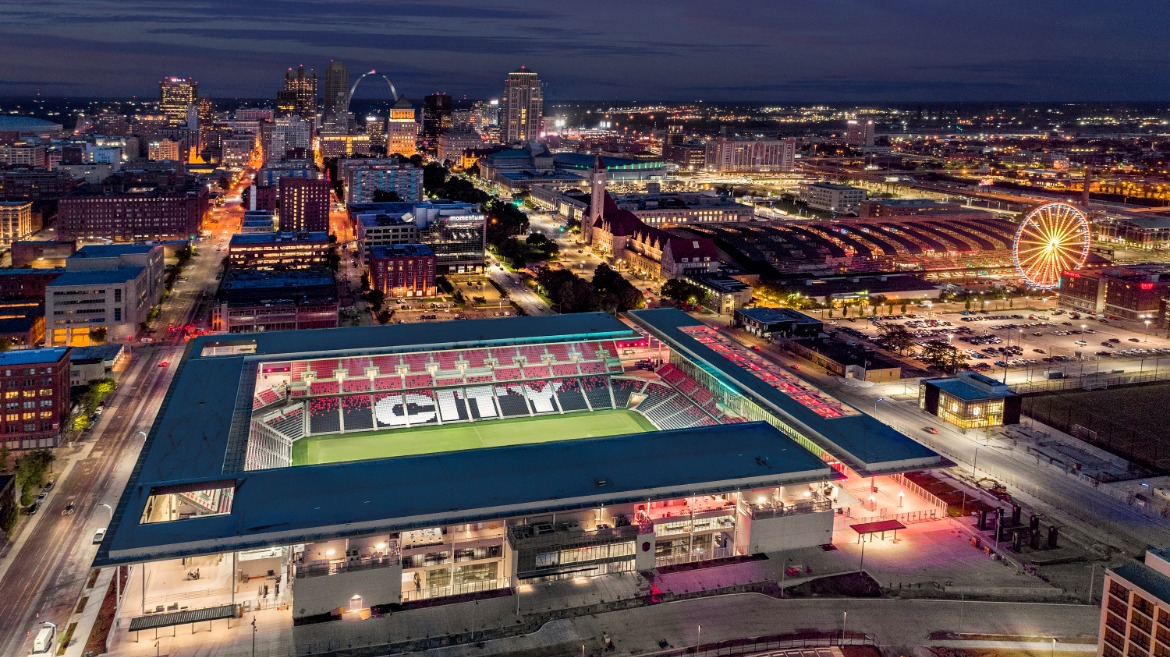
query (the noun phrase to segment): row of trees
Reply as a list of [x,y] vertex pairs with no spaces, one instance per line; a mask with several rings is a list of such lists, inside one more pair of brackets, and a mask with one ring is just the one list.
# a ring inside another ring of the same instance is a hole
[[644,307],[645,303],[642,293],[614,270],[602,263],[595,271],[592,281],[588,281],[565,269],[542,268],[537,274],[537,282],[551,302],[555,311],[562,313],[570,313],[594,311],[619,312]]
[[[936,339],[925,342],[919,350],[918,357],[924,362],[945,372],[953,373],[959,370],[966,360],[961,351],[947,340]],[[878,328],[880,336],[880,342],[888,349],[904,356],[913,353],[918,344],[916,338],[905,326],[898,324],[881,324]]]
[[509,237],[500,244],[495,246],[496,255],[506,260],[514,268],[524,268],[529,262],[544,261],[556,257],[559,253],[560,249],[555,241],[538,232],[532,232],[522,241],[517,237]]
[[708,294],[706,290],[699,286],[679,278],[669,280],[664,283],[661,289],[661,296],[680,304],[702,305],[706,301]]

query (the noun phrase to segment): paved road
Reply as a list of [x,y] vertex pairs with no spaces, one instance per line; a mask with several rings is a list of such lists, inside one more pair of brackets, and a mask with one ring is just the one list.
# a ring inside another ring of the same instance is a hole
[[[169,384],[172,368],[159,368],[156,363],[163,358],[177,359],[180,352],[176,347],[152,347],[137,355],[134,362],[123,375],[120,387],[107,404],[107,409],[90,438],[71,450],[66,458],[73,461],[62,474],[34,523],[25,528],[21,544],[0,566],[4,570],[0,580],[0,655],[16,655],[25,653],[26,634],[38,621],[49,620],[61,624],[68,619],[90,572],[89,567],[97,548],[92,542],[94,532],[108,523],[111,511],[102,504],[115,506],[138,454],[143,438],[138,432],[148,429]],[[74,515],[64,516],[61,512],[71,500],[77,507]]]
[[[97,548],[92,541],[95,531],[107,525],[143,444],[139,432],[148,430],[163,399],[183,350],[182,332],[167,332],[167,325],[179,327],[195,322],[196,313],[205,313],[210,307],[199,304],[205,293],[213,296],[220,262],[227,253],[215,251],[215,246],[225,244],[243,216],[237,202],[212,211],[218,225],[212,240],[204,241],[171,294],[160,310],[155,344],[136,346],[133,362],[119,378],[119,389],[107,400],[105,412],[95,427],[74,447],[58,449],[57,484],[37,515],[23,529],[12,551],[0,564],[0,655],[24,654],[28,648],[27,633],[41,620],[57,622],[62,632],[84,586]],[[74,515],[61,515],[69,501],[76,505]]]
[[508,293],[509,298],[522,308],[527,315],[540,315],[551,314],[551,310],[543,300],[524,284],[521,274],[513,274],[504,269],[489,254],[487,275]]

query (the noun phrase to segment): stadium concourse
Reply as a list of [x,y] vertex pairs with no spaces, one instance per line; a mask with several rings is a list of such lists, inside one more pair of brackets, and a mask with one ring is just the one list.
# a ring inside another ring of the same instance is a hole
[[903,513],[934,514],[933,502],[916,496],[898,473],[941,464],[940,456],[770,363],[727,336],[671,309],[631,312],[628,323],[602,313],[201,337],[190,342],[94,563],[130,569],[117,620],[123,630],[181,625],[206,608],[289,608],[297,626],[382,615],[391,609],[512,592],[537,582],[598,577],[830,543],[836,519],[895,520]]

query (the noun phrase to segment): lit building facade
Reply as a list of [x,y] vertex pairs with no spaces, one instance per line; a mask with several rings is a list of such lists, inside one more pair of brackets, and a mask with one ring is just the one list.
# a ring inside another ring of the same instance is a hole
[[408,163],[404,163],[396,158],[372,158],[370,159],[351,159],[343,160],[338,163],[338,176],[345,186],[347,203],[373,203],[375,191],[395,192],[402,202],[421,202],[423,198],[423,170]]
[[792,172],[795,167],[795,159],[796,143],[794,139],[756,140],[718,138],[706,144],[705,163],[705,170],[721,173],[745,172]]
[[295,72],[290,68],[285,74],[282,90],[277,93],[276,102],[276,116],[297,115],[309,121],[314,121],[318,107],[318,84],[316,72],[310,70],[307,74],[303,66],[298,66]]
[[395,102],[390,111],[386,129],[386,149],[387,155],[401,155],[408,158],[417,152],[417,146],[419,127],[413,106],[407,99],[403,98]]
[[3,420],[0,424],[0,443],[11,449],[32,449],[57,447],[61,428],[67,423],[70,409],[70,350],[65,348],[48,348],[44,349],[19,350],[0,353],[0,388],[3,392]]
[[1161,657],[1170,654],[1170,549],[1162,548],[1146,550],[1144,563],[1130,563],[1106,569],[1103,587],[1097,654],[1101,657]]
[[33,216],[32,209],[32,203],[27,201],[0,201],[0,248],[9,248],[13,243],[22,239],[32,233]]
[[233,235],[228,248],[228,263],[230,267],[266,271],[277,269],[286,270],[295,270],[324,265],[332,245],[329,241],[327,232],[271,232],[271,222],[268,222],[269,232],[245,232]]
[[369,255],[369,268],[372,288],[380,291],[391,298],[433,297],[436,293],[436,259],[433,251],[425,244],[398,244],[371,247]]
[[184,125],[188,118],[188,107],[197,103],[198,94],[197,90],[198,86],[197,82],[188,78],[168,77],[160,81],[160,96],[159,109],[166,117],[167,125],[176,126]]
[[1023,399],[1007,386],[984,375],[973,372],[964,372],[954,377],[921,380],[919,390],[919,405],[923,410],[963,429],[985,428],[1019,423]]
[[500,102],[501,139],[504,143],[536,141],[539,137],[543,118],[543,93],[540,79],[536,73],[523,66],[508,75]]
[[278,227],[280,231],[297,233],[329,230],[329,212],[331,192],[328,180],[303,178],[281,178],[279,184],[279,212]]

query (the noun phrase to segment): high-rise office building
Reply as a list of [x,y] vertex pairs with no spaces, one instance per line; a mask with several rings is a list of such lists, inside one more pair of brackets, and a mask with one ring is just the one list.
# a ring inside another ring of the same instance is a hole
[[344,63],[338,60],[331,60],[325,75],[324,88],[324,113],[327,118],[343,115],[348,111],[349,101],[349,78],[347,69]]
[[408,157],[417,153],[417,146],[418,124],[416,120],[413,106],[407,99],[401,98],[392,106],[387,124],[386,137],[386,151],[388,155],[398,154]]
[[330,184],[328,180],[303,178],[282,177],[279,181],[279,193],[280,201],[278,227],[281,232],[329,231]]
[[317,111],[317,100],[318,84],[316,72],[310,70],[307,74],[303,66],[298,66],[295,72],[291,68],[286,72],[282,90],[277,93],[276,103],[278,116],[298,115],[306,119],[313,120]]
[[850,146],[865,147],[872,147],[874,144],[874,120],[847,120],[846,144]]
[[186,122],[188,115],[188,107],[197,102],[197,82],[188,78],[168,77],[160,81],[160,111],[166,116],[168,125],[173,126],[180,126]]
[[450,96],[442,93],[437,93],[425,96],[422,112],[422,135],[429,145],[433,145],[439,135],[450,130],[452,126],[452,100]]
[[505,86],[500,105],[501,138],[506,144],[516,141],[533,142],[539,137],[543,116],[543,94],[540,80],[536,73],[523,67],[509,74],[505,82]]

